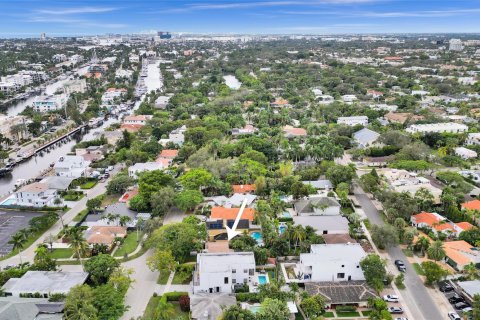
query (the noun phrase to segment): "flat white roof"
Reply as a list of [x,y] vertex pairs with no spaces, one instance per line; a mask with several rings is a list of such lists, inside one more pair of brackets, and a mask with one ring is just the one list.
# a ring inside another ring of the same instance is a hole
[[233,252],[231,253],[202,253],[197,256],[197,263],[199,267],[199,272],[226,272],[238,265],[242,265],[251,264],[255,265],[255,261],[253,252]]

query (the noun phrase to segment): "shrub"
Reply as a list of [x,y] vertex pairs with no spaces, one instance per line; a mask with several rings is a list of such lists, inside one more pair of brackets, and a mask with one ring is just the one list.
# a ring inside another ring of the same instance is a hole
[[237,293],[236,295],[237,301],[242,302],[260,303],[260,299],[257,293]]
[[189,312],[190,310],[190,300],[188,295],[184,295],[180,297],[179,300],[180,309],[185,312]]
[[169,292],[164,294],[163,297],[165,297],[167,301],[171,302],[172,301],[179,301],[180,297],[184,296],[188,296],[188,293],[186,292],[178,292],[174,291],[176,292]]
[[338,306],[334,309],[336,309],[336,311],[340,313],[345,312],[354,312],[356,311],[356,307],[354,306]]

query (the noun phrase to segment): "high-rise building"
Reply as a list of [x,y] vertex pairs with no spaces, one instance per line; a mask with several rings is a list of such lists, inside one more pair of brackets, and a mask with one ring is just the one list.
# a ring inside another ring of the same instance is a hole
[[168,32],[158,31],[157,34],[160,38],[161,39],[171,39],[172,35]]
[[45,39],[46,41],[46,33],[44,32],[43,31],[40,35],[40,40],[44,41]]
[[463,46],[462,41],[459,39],[451,39],[449,42],[449,50],[452,51],[462,51],[464,47]]

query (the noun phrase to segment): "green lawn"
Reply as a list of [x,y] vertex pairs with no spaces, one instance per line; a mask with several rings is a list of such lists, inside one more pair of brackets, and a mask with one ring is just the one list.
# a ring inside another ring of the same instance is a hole
[[160,270],[160,274],[157,280],[157,283],[161,285],[165,285],[167,283],[170,273],[168,270]]
[[83,220],[88,214],[88,209],[85,209],[81,211],[74,217],[73,221],[75,222],[79,222]]
[[90,189],[94,187],[97,183],[99,181],[89,181],[81,185],[80,186],[81,189]]
[[340,317],[356,317],[360,316],[360,313],[358,312],[337,312],[337,316]]
[[149,301],[145,310],[143,317],[143,319],[155,319],[155,310],[161,298],[161,296],[152,296]]
[[420,264],[416,263],[413,263],[412,265],[418,275],[425,275],[424,271]]
[[73,254],[73,250],[70,248],[65,248],[63,249],[55,249],[48,255],[53,259],[65,259],[70,258]]
[[115,252],[114,255],[116,257],[122,257],[126,254],[128,254],[132,252],[137,248],[138,244],[137,240],[138,240],[136,231],[132,231],[134,232],[129,232],[123,243],[120,246]]
[[[161,298],[161,296],[152,296],[149,301],[146,308],[142,319],[156,319],[155,316],[155,310]],[[170,302],[175,308],[175,312],[176,314],[171,318],[174,319],[189,319],[189,314],[185,312],[181,311],[180,306],[178,302]]]
[[330,318],[334,318],[335,316],[333,312],[325,312],[323,315],[323,317]]
[[373,312],[370,310],[366,310],[368,311],[363,311],[361,312],[363,316],[368,316]]

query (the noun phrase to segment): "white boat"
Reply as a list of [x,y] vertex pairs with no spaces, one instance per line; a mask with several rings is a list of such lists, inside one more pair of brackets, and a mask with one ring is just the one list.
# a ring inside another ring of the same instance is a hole
[[27,180],[25,179],[17,179],[14,186],[17,188],[21,187],[22,186],[26,183]]

